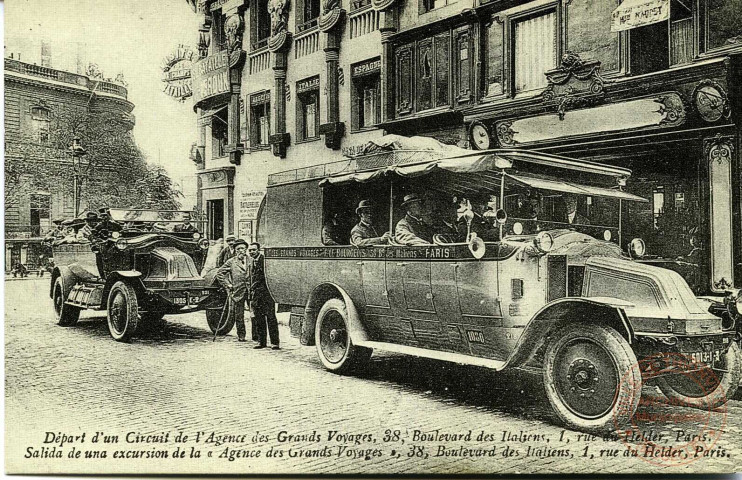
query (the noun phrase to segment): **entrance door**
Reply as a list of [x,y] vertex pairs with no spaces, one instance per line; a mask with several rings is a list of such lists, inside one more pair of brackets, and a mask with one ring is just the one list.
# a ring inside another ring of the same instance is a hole
[[224,238],[224,199],[218,199],[216,200],[207,200],[207,216],[209,239],[215,239]]

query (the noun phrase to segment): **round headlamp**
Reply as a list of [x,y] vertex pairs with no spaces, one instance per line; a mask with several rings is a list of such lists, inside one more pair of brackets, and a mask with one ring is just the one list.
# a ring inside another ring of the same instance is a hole
[[542,253],[547,253],[552,250],[554,242],[553,238],[550,233],[543,231],[538,234],[534,239],[534,244],[537,249]]
[[513,225],[513,232],[515,235],[519,235],[523,233],[523,225],[519,222],[515,222]]
[[606,229],[603,233],[603,237],[605,241],[611,241],[612,237],[612,233],[610,230]]
[[633,238],[629,244],[629,248],[628,248],[630,255],[634,258],[640,258],[644,256],[646,252],[646,246],[644,241],[640,238]]
[[195,240],[199,240],[201,238],[201,234],[198,232],[194,232],[192,236],[193,239]]
[[111,233],[111,237],[114,239],[118,239],[120,236],[120,232],[116,231],[115,231]]
[[127,248],[128,244],[128,242],[123,238],[119,238],[116,242],[116,246],[119,250],[123,250]]
[[209,245],[209,240],[204,238],[205,239],[200,240],[198,244],[200,248],[205,250],[209,248],[210,244]]

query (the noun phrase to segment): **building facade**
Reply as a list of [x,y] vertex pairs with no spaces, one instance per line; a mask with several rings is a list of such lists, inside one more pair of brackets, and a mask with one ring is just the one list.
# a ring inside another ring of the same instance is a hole
[[[106,115],[116,119],[126,132],[134,127],[133,104],[127,100],[127,89],[120,83],[20,61],[13,58],[4,58],[5,89],[5,269],[9,269],[18,262],[34,268],[42,251],[40,244],[45,233],[51,228],[53,219],[73,217],[75,213],[73,179],[73,157],[67,147],[75,133],[72,121],[79,120],[78,125],[83,125],[91,115]],[[87,207],[83,201],[81,208]]]
[[188,0],[203,20],[199,41],[200,58],[194,69],[194,97],[201,133],[198,149],[200,206],[208,213],[212,237],[231,232],[253,238],[267,174],[343,159],[342,152],[385,133],[432,136],[445,143],[474,149],[529,148],[629,167],[635,172],[626,189],[650,200],[646,205],[623,205],[624,238],[644,237],[655,262],[680,270],[697,292],[719,292],[742,281],[742,196],[740,192],[740,123],[742,63],[742,2],[718,0],[529,0],[296,0]]

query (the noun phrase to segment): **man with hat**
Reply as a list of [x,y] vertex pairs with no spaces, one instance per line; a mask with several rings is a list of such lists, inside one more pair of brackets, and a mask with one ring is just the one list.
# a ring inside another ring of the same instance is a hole
[[117,231],[121,231],[123,227],[121,224],[113,220],[110,215],[110,210],[106,207],[98,209],[98,214],[100,221],[94,230],[95,236],[102,238],[107,238],[112,232]]
[[235,245],[236,237],[234,234],[230,234],[225,237],[225,241],[226,245],[220,252],[217,258],[216,266],[219,267],[223,265],[224,263],[235,255]]
[[280,350],[278,322],[275,311],[275,302],[268,289],[265,277],[265,258],[260,249],[260,243],[252,242],[247,249],[250,257],[249,276],[249,292],[250,304],[253,314],[253,328],[257,335],[258,344],[253,348],[260,349],[267,347],[267,340],[269,335],[273,350]]
[[362,247],[374,245],[381,245],[388,244],[391,237],[390,232],[385,232],[383,235],[379,236],[372,223],[373,219],[373,206],[370,200],[362,200],[357,207],[356,212],[360,218],[359,223],[355,225],[351,231],[351,244],[358,247]]
[[191,223],[191,217],[189,213],[186,213],[183,219],[183,223],[175,225],[174,232],[187,233],[194,233],[199,231],[196,226]]
[[245,342],[246,330],[244,319],[245,304],[248,297],[248,266],[246,261],[246,257],[248,245],[246,241],[238,238],[234,243],[234,256],[227,260],[218,270],[216,274],[216,279],[226,290],[230,300],[229,310],[228,315],[231,315],[237,327],[238,342]]
[[406,211],[406,215],[396,224],[395,231],[395,241],[400,244],[408,246],[419,245],[428,245],[432,243],[432,239],[433,233],[431,229],[422,219],[423,209],[423,199],[418,195],[413,193],[404,196],[402,206]]
[[51,243],[55,240],[63,239],[65,235],[62,226],[63,219],[55,219],[53,221],[54,227],[47,232],[44,238],[43,242],[47,242]]
[[87,212],[86,216],[85,223],[78,231],[76,237],[78,241],[91,241],[93,237],[94,230],[98,222],[98,215],[94,212]]

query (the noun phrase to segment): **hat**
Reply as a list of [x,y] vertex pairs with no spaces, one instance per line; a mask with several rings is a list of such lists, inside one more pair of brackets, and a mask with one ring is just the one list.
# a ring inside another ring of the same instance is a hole
[[94,212],[87,212],[86,216],[86,220],[90,220],[90,219],[94,220],[98,220],[98,215]]
[[360,201],[356,210],[357,215],[361,209],[373,209],[373,205],[370,200],[363,200],[361,201]]
[[225,237],[225,241],[234,241],[236,240],[236,236],[233,234],[229,234]]
[[405,196],[401,205],[403,207],[414,202],[422,202],[422,198],[416,194],[411,194],[405,195]]
[[61,222],[62,225],[67,226],[72,225],[73,223],[73,219],[66,219]]
[[58,225],[62,224],[64,220],[62,219],[56,219],[51,223],[55,223],[53,224]]
[[236,239],[235,242],[234,246],[235,248],[240,245],[248,246],[248,243],[243,239]]
[[101,207],[103,208],[99,208],[98,211],[99,214],[108,214],[109,212],[109,208],[105,207]]

